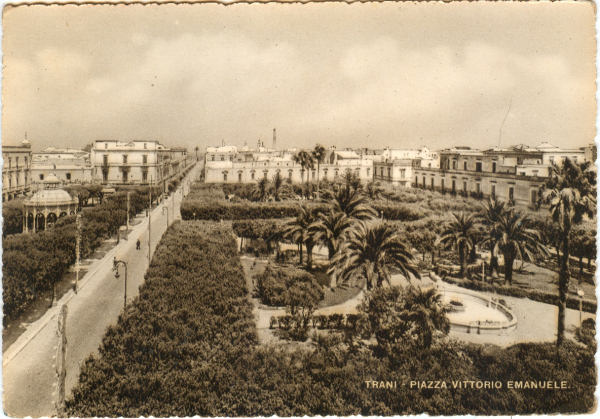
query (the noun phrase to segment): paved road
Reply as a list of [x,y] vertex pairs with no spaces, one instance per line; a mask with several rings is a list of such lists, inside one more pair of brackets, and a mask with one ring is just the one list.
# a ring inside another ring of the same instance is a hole
[[[129,302],[137,295],[148,265],[148,219],[132,229],[128,241],[122,240],[120,244],[109,251],[103,259],[95,263],[81,280],[79,294],[68,293],[42,317],[30,325],[20,338],[3,353],[3,410],[9,416],[51,416],[55,414],[56,386],[55,364],[58,339],[57,334],[57,315],[61,306],[66,303],[68,307],[67,325],[66,392],[67,396],[78,380],[80,365],[90,354],[96,352],[108,326],[115,323],[123,308],[124,277],[122,267],[120,278],[116,279],[112,270],[112,262],[114,255],[128,263],[127,297]],[[152,211],[152,252],[166,229],[166,216],[161,205]],[[182,194],[179,188],[165,203],[169,208],[169,223],[173,222],[171,210],[173,204],[177,216]],[[188,175],[188,179],[193,179],[199,173],[196,166]],[[135,245],[138,237],[141,242],[141,250],[136,250]]]

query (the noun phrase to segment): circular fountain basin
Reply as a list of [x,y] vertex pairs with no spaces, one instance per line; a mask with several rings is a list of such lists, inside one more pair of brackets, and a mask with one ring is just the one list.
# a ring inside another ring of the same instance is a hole
[[517,323],[516,318],[509,308],[499,303],[497,298],[489,298],[465,291],[443,291],[443,302],[454,309],[447,314],[451,325],[452,330],[470,333],[500,333],[507,330],[511,330],[515,328]]

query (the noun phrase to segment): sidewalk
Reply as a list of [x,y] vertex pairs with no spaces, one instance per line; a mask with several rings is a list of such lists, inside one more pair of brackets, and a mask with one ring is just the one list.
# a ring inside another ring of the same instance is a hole
[[[64,303],[68,306],[66,329],[67,338],[66,381],[65,385],[67,397],[78,380],[81,363],[91,354],[96,353],[107,328],[116,322],[123,309],[124,273],[122,266],[118,280],[113,274],[113,256],[123,260],[128,264],[127,298],[129,302],[137,296],[139,287],[143,283],[148,264],[148,218],[133,228],[127,241],[123,240],[116,246],[109,250],[102,259],[92,264],[84,277],[80,279],[78,295],[71,290],[61,298],[57,304],[31,325],[3,354],[3,409],[10,416],[51,416],[55,414],[56,386],[56,376],[55,365],[57,341],[57,314]],[[151,210],[152,229],[151,250],[153,252],[166,228],[166,216],[163,212],[164,203]],[[174,207],[178,213],[182,194],[179,188],[166,202],[171,213],[171,200],[175,198]],[[136,251],[135,244],[140,237],[141,249]],[[187,174],[189,179],[196,174],[196,169]],[[169,213],[169,223],[174,220]]]

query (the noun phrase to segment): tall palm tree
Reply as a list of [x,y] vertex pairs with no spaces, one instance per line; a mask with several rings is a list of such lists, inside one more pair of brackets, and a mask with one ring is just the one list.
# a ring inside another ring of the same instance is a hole
[[370,219],[376,217],[377,213],[372,207],[368,205],[365,197],[361,194],[359,190],[346,186],[341,188],[335,193],[333,201],[333,207],[334,211],[344,213],[347,217],[362,220]]
[[257,184],[256,189],[254,192],[255,199],[256,199],[260,201],[264,201],[266,200],[268,196],[269,183],[268,178],[264,177],[259,180]]
[[307,174],[306,179],[307,190],[308,189],[309,175],[308,169],[309,170],[314,168],[314,163],[312,155],[305,150],[301,150],[293,156],[293,161],[298,164],[302,167],[302,178],[304,175],[305,170]]
[[512,285],[512,280],[513,266],[515,259],[533,261],[536,254],[548,255],[546,247],[542,244],[540,232],[530,227],[531,223],[529,219],[515,211],[509,211],[500,216],[493,228],[497,231],[498,235],[494,250],[502,252],[504,259],[505,281]]
[[505,215],[508,209],[503,201],[498,200],[494,197],[490,197],[486,203],[482,207],[481,215],[484,225],[488,228],[485,236],[482,241],[482,245],[487,244],[490,248],[490,274],[498,270],[498,258],[495,251],[495,246],[500,234],[495,228],[495,226],[502,216]]
[[474,238],[475,234],[475,221],[473,215],[467,215],[461,212],[462,213],[452,213],[454,219],[450,222],[440,236],[439,241],[446,249],[452,247],[457,251],[460,265],[460,273],[461,277],[464,277],[466,272],[467,257],[471,249],[475,246],[475,242]]
[[381,287],[384,281],[389,284],[391,275],[390,268],[395,268],[409,280],[411,274],[420,279],[420,275],[413,263],[413,257],[410,251],[410,247],[401,240],[399,234],[389,225],[379,222],[368,226],[362,222],[358,222],[349,232],[343,246],[335,255],[331,264],[330,271],[343,282],[348,282],[354,279],[365,279],[366,290],[371,290],[374,286]]
[[549,204],[550,215],[553,221],[558,227],[561,246],[560,252],[559,291],[559,307],[557,331],[557,346],[561,345],[564,339],[566,303],[570,277],[569,268],[570,247],[569,238],[573,226],[581,222],[584,216],[593,217],[595,212],[596,204],[595,178],[589,174],[587,164],[579,165],[573,163],[567,157],[561,166],[553,165],[550,177],[542,187],[542,192],[545,202]]
[[344,213],[331,210],[326,213],[320,213],[316,222],[313,223],[309,228],[309,232],[315,243],[321,243],[328,247],[328,258],[330,262],[338,250],[341,243],[348,229],[353,224],[351,219]]
[[315,241],[311,234],[309,234],[309,228],[316,220],[316,211],[305,204],[299,205],[298,214],[295,219],[287,223],[284,228],[283,236],[288,239],[299,245],[299,263],[303,264],[303,243],[306,247],[307,253],[307,269],[312,269],[312,252],[315,245]]
[[317,189],[316,193],[317,195],[317,199],[319,198],[320,188],[320,165],[323,160],[325,156],[326,150],[322,145],[316,143],[315,147],[312,152],[312,156],[314,160],[317,164]]

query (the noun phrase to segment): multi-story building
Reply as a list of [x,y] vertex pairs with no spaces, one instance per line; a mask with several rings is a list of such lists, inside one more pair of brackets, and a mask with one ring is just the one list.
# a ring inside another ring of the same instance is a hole
[[476,150],[465,147],[459,147],[441,151],[439,168],[418,167],[414,171],[414,186],[429,189],[471,196],[482,197],[490,196],[522,205],[537,204],[539,189],[550,174],[552,164],[562,162],[566,157],[576,162],[583,162],[586,158],[584,149],[561,149],[545,143],[535,148],[520,146],[503,149]]
[[31,168],[32,184],[39,186],[43,184],[50,174],[54,174],[63,184],[76,183],[92,183],[92,165],[90,159],[90,153],[82,150],[74,149],[61,149],[49,147],[40,152],[32,154],[32,163]]
[[166,182],[184,170],[188,166],[187,152],[186,148],[167,148],[155,140],[122,142],[114,140],[102,140],[94,142],[90,155],[92,166],[92,179],[96,182],[104,184],[133,184],[146,185],[152,183],[166,186]]
[[2,170],[2,197],[3,201],[10,200],[23,195],[29,192],[31,187],[31,160],[32,154],[30,141],[24,140],[18,145],[2,145],[2,152],[4,164]]
[[408,187],[412,186],[413,173],[414,169],[422,167],[435,168],[439,168],[439,156],[437,152],[434,152],[424,147],[418,150],[414,149],[393,149],[385,148],[373,161],[373,179],[388,185]]
[[234,146],[223,146],[221,147],[207,147],[205,158],[205,183],[246,183],[255,182],[263,178],[272,179],[278,171],[283,178],[293,183],[299,183],[309,181],[324,180],[332,181],[350,171],[358,176],[362,180],[370,180],[372,176],[373,161],[350,150],[337,150],[333,147],[327,150],[322,162],[319,166],[315,165],[314,169],[305,169],[293,160],[294,151],[278,151],[261,147],[254,150],[244,147],[239,150]]

